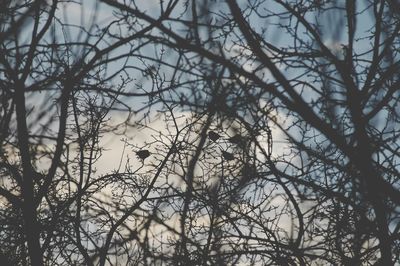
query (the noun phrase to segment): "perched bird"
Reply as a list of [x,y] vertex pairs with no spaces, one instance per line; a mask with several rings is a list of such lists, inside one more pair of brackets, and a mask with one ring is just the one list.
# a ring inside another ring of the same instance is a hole
[[242,143],[243,139],[244,138],[240,135],[235,135],[235,136],[228,138],[228,140],[229,142],[234,144],[238,144]]
[[150,156],[150,152],[148,150],[144,149],[142,150],[140,150],[136,152],[136,154],[141,160],[145,160],[146,158]]
[[222,151],[222,155],[225,160],[230,161],[235,159],[235,158],[233,154],[225,151]]
[[170,153],[173,154],[178,153],[183,149],[181,144],[173,144],[171,148],[170,149]]
[[178,152],[178,149],[174,143],[170,149],[170,153],[173,154]]
[[247,163],[245,163],[242,168],[241,171],[241,176],[239,177],[238,188],[239,189],[243,188],[251,179],[257,176],[257,172],[255,166]]
[[254,165],[251,165],[246,163],[243,167],[242,170],[242,174],[244,177],[249,179],[255,177],[257,175],[257,171]]
[[220,135],[217,133],[213,131],[209,131],[208,133],[208,137],[213,141],[215,142],[216,141],[220,138]]

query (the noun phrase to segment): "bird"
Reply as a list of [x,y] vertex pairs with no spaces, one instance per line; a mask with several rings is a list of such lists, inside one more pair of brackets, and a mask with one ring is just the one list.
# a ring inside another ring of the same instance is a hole
[[225,160],[230,161],[235,159],[234,155],[232,153],[224,151],[222,151],[222,155]]
[[228,138],[228,141],[233,144],[238,144],[242,143],[243,139],[241,135],[235,135],[235,136]]
[[248,164],[247,163],[243,166],[242,171],[242,175],[247,178],[251,178],[257,175],[257,171],[254,165]]
[[170,153],[173,154],[178,153],[182,150],[182,146],[181,144],[175,145],[177,144],[172,144],[172,147],[170,149]]
[[208,133],[208,137],[213,141],[215,142],[216,141],[221,137],[219,134],[213,131],[209,131]]
[[148,150],[144,149],[142,150],[140,150],[136,152],[136,154],[140,159],[144,161],[146,158],[150,156],[150,152]]

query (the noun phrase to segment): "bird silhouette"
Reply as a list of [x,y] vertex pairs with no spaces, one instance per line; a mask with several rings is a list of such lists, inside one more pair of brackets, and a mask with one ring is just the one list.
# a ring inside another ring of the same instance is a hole
[[219,134],[213,131],[209,131],[208,133],[208,137],[213,141],[215,142],[216,141],[221,137]]
[[225,160],[230,161],[235,159],[235,158],[233,154],[225,151],[222,151],[222,155]]
[[136,154],[141,160],[145,160],[146,158],[150,156],[150,152],[148,150],[144,149],[142,150],[140,150],[136,152]]
[[240,135],[235,135],[235,136],[228,138],[228,140],[229,142],[234,144],[238,144],[242,143],[243,139],[244,138]]

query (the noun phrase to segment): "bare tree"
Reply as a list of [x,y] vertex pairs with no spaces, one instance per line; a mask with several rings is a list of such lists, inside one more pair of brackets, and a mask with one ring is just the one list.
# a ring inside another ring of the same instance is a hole
[[[279,234],[280,227],[273,229],[279,247],[272,248],[256,237],[240,233],[240,238],[249,237],[264,249],[256,252],[265,262],[267,257],[276,264],[294,263],[307,264],[312,262],[333,263],[339,260],[341,264],[354,265],[365,263],[391,265],[398,259],[398,207],[400,199],[397,160],[398,108],[398,48],[399,14],[395,4],[387,1],[344,1],[339,3],[330,1],[231,1],[210,2],[179,1],[186,9],[180,10],[165,23],[157,25],[159,32],[145,36],[150,40],[170,47],[171,51],[185,51],[190,60],[180,62],[181,71],[189,71],[195,75],[188,78],[195,83],[207,79],[219,80],[227,89],[221,94],[215,92],[215,87],[201,92],[188,88],[185,103],[191,106],[201,103],[195,95],[211,96],[203,102],[203,108],[210,108],[208,103],[219,102],[214,113],[224,117],[216,124],[223,128],[224,121],[236,121],[245,129],[257,151],[253,157],[259,162],[257,180],[267,180],[278,185],[286,200],[282,204],[293,225],[285,237]],[[288,151],[271,156],[256,134],[267,137],[271,124],[284,136],[285,144],[280,146]],[[132,5],[115,1],[103,0],[110,6],[154,24],[156,19]],[[182,210],[183,220],[187,219],[188,204],[193,201],[193,189],[189,184],[185,192],[186,203]],[[195,152],[193,162],[189,164],[186,179],[194,182],[191,175],[199,161],[201,152]],[[189,244],[184,235],[179,247],[181,254],[187,258]],[[225,243],[225,251],[249,254],[254,251],[242,251]],[[191,228],[191,220],[182,225],[181,232]],[[211,75],[202,75],[208,66],[212,66]],[[205,141],[197,143],[201,149]],[[283,259],[276,254],[285,254]]]
[[[97,1],[55,1],[5,1],[2,8],[0,72],[1,80],[1,186],[0,190],[2,209],[1,213],[2,233],[2,255],[6,256],[12,265],[45,265],[105,264],[108,252],[113,250],[110,240],[118,227],[113,224],[112,215],[122,211],[124,218],[118,218],[117,225],[123,223],[139,206],[124,206],[112,205],[112,209],[107,209],[107,202],[102,202],[110,194],[103,192],[118,183],[118,190],[123,191],[123,176],[134,175],[134,171],[112,171],[118,168],[118,159],[115,167],[107,173],[96,174],[96,164],[104,150],[100,143],[104,134],[118,134],[128,127],[134,114],[151,106],[157,102],[149,98],[144,104],[139,102],[140,97],[152,97],[153,91],[139,88],[146,82],[140,79],[149,69],[147,65],[137,66],[148,43],[141,39],[144,33],[152,30],[155,26],[138,24],[128,29],[137,31],[123,38],[114,34],[115,30],[127,30],[117,26],[122,17],[103,17]],[[148,180],[144,179],[135,184],[133,198],[144,201],[151,188],[143,195],[141,189]],[[132,85],[136,75],[138,79],[131,90],[125,88]],[[116,116],[120,119],[116,122],[112,119]]]
[[[400,12],[396,1],[300,1],[296,0],[214,1],[175,0],[146,3],[108,0],[82,2],[8,1],[2,13],[0,64],[1,68],[1,205],[0,219],[4,229],[0,236],[5,244],[1,251],[13,264],[50,265],[393,265],[400,258],[399,221],[399,89],[399,46]],[[101,173],[97,168],[109,151],[104,146],[107,139],[121,139],[122,149],[113,161],[114,166]],[[148,136],[145,141],[136,136],[141,132]],[[79,20],[68,7],[82,15]]]

